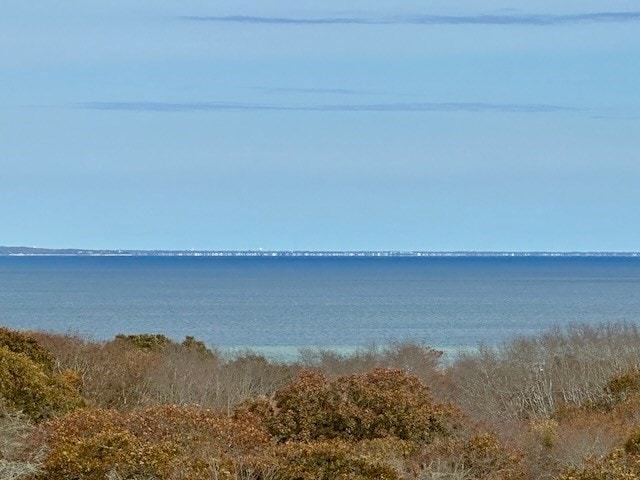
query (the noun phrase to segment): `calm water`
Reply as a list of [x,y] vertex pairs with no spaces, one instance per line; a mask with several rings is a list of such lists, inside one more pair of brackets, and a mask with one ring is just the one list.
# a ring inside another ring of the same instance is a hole
[[16,328],[79,333],[103,340],[119,333],[159,332],[179,340],[190,334],[212,345],[224,347],[259,347],[265,352],[282,353],[295,347],[313,345],[337,348],[349,348],[372,341],[415,339],[446,350],[477,345],[481,341],[495,343],[518,334],[536,333],[553,325],[580,322],[640,321],[640,258],[281,258],[33,257],[0,257],[0,323]]

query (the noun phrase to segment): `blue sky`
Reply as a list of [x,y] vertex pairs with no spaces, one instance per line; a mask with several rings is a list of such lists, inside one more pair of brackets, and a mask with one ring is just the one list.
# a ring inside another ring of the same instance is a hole
[[640,251],[640,34],[640,5],[635,1],[502,2],[498,1],[258,1],[140,0],[33,2],[4,0],[0,26],[0,244],[90,248],[321,249]]

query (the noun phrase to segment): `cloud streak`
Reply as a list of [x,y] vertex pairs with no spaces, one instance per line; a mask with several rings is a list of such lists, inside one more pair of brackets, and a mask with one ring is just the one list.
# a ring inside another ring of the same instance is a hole
[[134,102],[89,102],[74,104],[74,108],[109,111],[148,112],[171,113],[200,112],[257,112],[261,111],[286,112],[413,112],[490,113],[517,113],[526,114],[576,112],[582,110],[576,108],[559,105],[545,104],[509,104],[474,102],[422,102],[400,103],[342,104],[312,105],[290,105],[220,102],[187,102],[183,103],[136,101]]
[[299,88],[277,87],[253,87],[253,88],[267,93],[286,94],[325,94],[348,95],[352,95],[371,94],[376,92],[342,88]]
[[401,16],[363,17],[354,16],[348,17],[341,17],[337,16],[304,18],[300,17],[276,17],[235,15],[227,16],[180,16],[185,21],[225,23],[275,25],[421,25],[510,25],[533,26],[554,26],[576,24],[601,23],[623,23],[640,21],[640,11],[628,11],[626,12],[596,12],[572,14],[485,14],[463,15],[422,15],[418,14]]

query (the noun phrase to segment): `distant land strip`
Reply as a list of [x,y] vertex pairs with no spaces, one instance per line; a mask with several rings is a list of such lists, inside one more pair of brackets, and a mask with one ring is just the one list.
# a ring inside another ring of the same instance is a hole
[[33,247],[14,247],[0,246],[0,256],[100,256],[179,257],[640,257],[640,252],[590,252],[586,251],[564,252],[530,251],[455,251],[385,250],[378,251],[360,250],[328,251],[306,250],[160,250],[120,250],[98,249],[57,249]]

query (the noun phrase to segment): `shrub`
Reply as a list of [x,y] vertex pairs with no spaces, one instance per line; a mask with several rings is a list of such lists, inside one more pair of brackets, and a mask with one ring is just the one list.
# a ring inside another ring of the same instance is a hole
[[528,425],[521,425],[517,434],[517,444],[525,455],[523,460],[530,478],[554,478],[562,472],[566,472],[570,469],[577,471],[583,467],[588,459],[602,458],[610,454],[614,448],[621,446],[632,430],[633,420],[628,419],[617,409],[609,410],[595,409],[589,406],[575,407],[564,409],[556,414],[553,419],[543,419],[531,421]]
[[290,443],[280,446],[275,452],[276,464],[276,477],[280,480],[397,480],[401,478],[395,470],[380,460],[366,454],[358,453],[353,444],[339,440],[326,440],[312,443]]
[[232,419],[207,409],[192,407],[161,406],[126,412],[111,410],[78,411],[49,424],[49,440],[50,448],[42,478],[59,480],[71,478],[81,480],[102,480],[109,474],[118,475],[124,478],[150,478],[204,480],[212,478],[231,478],[243,457],[254,455],[270,446],[270,438],[257,419],[248,416]]
[[524,475],[521,462],[522,458],[520,454],[501,445],[496,435],[489,433],[485,433],[474,436],[465,442],[462,447],[460,453],[460,461],[464,467],[468,469],[473,475],[476,478],[488,480],[494,479],[507,480],[516,480],[521,479]]
[[146,371],[144,377],[146,401],[152,403],[196,404],[210,408],[217,408],[229,413],[239,404],[249,399],[273,394],[276,389],[281,387],[291,380],[297,367],[272,363],[262,356],[248,353],[225,362],[213,352],[198,346],[198,341],[186,341],[181,344],[173,344],[166,346]]
[[640,370],[633,369],[613,376],[606,384],[605,393],[606,393],[609,406],[615,405],[625,401],[629,396],[640,393]]
[[445,478],[449,479],[472,480],[480,479],[485,480],[519,480],[527,477],[520,452],[513,448],[503,445],[495,434],[482,432],[461,436],[454,436],[436,439],[432,444],[424,445],[407,455],[404,461],[405,478],[417,478],[421,480]]
[[438,386],[443,379],[440,363],[443,353],[420,343],[407,341],[403,342],[391,342],[381,347],[375,344],[359,349],[349,354],[341,354],[331,350],[308,348],[301,349],[299,355],[299,362],[303,367],[320,371],[328,377],[334,379],[341,376],[367,372],[377,367],[397,369],[418,378],[424,383],[432,386]]
[[55,371],[76,383],[83,396],[93,405],[104,408],[132,408],[145,404],[148,399],[148,391],[146,377],[149,369],[160,356],[160,352],[138,347],[133,342],[123,338],[104,342],[92,342],[77,336],[37,332],[33,335],[50,351],[55,359]]
[[149,442],[138,438],[130,432],[123,417],[115,411],[103,410],[77,412],[66,418],[50,424],[51,433],[49,438],[50,450],[45,463],[45,470],[41,478],[54,479],[103,479],[112,471],[127,478],[138,475],[143,476],[166,476],[170,470],[175,453],[171,445],[165,442]]
[[82,393],[95,405],[102,408],[111,408],[132,409],[148,404],[149,396],[148,373],[158,362],[161,357],[161,353],[152,349],[140,348],[127,341],[117,340],[99,344],[88,344],[83,352],[85,365],[81,373],[82,379]]
[[215,406],[230,412],[238,405],[245,401],[260,397],[270,396],[277,390],[288,384],[300,370],[296,366],[272,363],[263,356],[249,352],[244,353],[220,365],[217,378]]
[[464,409],[478,418],[495,423],[510,421],[549,418],[561,407],[600,403],[605,395],[605,387],[613,375],[640,368],[640,332],[636,325],[622,323],[595,326],[583,325],[571,325],[563,329],[558,328],[534,337],[522,337],[497,347],[482,347],[478,351],[463,353],[451,367],[448,372],[459,402]]
[[57,374],[66,371],[72,371],[76,372],[82,377],[88,366],[88,358],[86,353],[89,349],[98,345],[83,338],[77,335],[69,334],[62,335],[44,332],[31,332],[30,334],[45,350],[49,352],[53,359],[54,370]]
[[138,334],[130,335],[118,334],[115,338],[116,341],[128,342],[135,347],[147,351],[158,351],[173,342],[169,338],[161,334]]
[[149,364],[138,380],[139,384],[144,384],[144,403],[149,404],[168,404],[191,405],[196,404],[206,407],[211,407],[215,405],[216,398],[219,394],[218,389],[218,379],[221,361],[212,351],[191,346],[172,344],[165,347]]
[[636,455],[631,455],[627,453],[622,449],[616,449],[609,455],[602,457],[596,457],[589,460],[583,468],[572,468],[559,475],[556,480],[632,480],[640,478],[640,457]]
[[0,346],[4,346],[10,351],[16,353],[21,353],[25,355],[32,361],[41,366],[47,373],[52,371],[54,363],[53,357],[50,352],[43,348],[37,340],[32,336],[26,333],[14,331],[0,326]]
[[7,407],[11,409],[21,411],[34,420],[42,420],[84,405],[84,401],[75,389],[60,377],[46,372],[42,364],[34,362],[24,353],[16,353],[10,350],[5,346],[0,346],[0,398],[4,398]]
[[251,404],[248,408],[262,415],[269,430],[280,442],[293,441],[310,441],[324,439],[339,439],[353,441],[390,437],[417,442],[428,442],[435,435],[446,434],[449,421],[455,417],[455,411],[450,407],[433,404],[428,388],[412,377],[399,370],[383,369],[379,368],[367,373],[340,377],[332,382],[320,373],[306,371],[295,381],[275,393],[273,407],[269,410],[263,402]]
[[37,338],[53,352],[57,365],[56,370],[75,377],[81,391],[94,405],[103,408],[131,409],[160,404],[196,404],[210,408],[219,408],[229,412],[238,404],[248,399],[263,395],[269,395],[292,379],[299,367],[272,363],[262,356],[248,353],[225,362],[218,353],[207,348],[204,343],[192,337],[186,337],[182,343],[174,342],[161,335],[120,335],[113,340],[105,342],[90,342],[78,337],[38,333]]
[[184,341],[180,344],[184,349],[190,352],[202,354],[204,356],[215,356],[214,352],[208,348],[206,346],[204,342],[199,340],[192,336],[186,336]]

